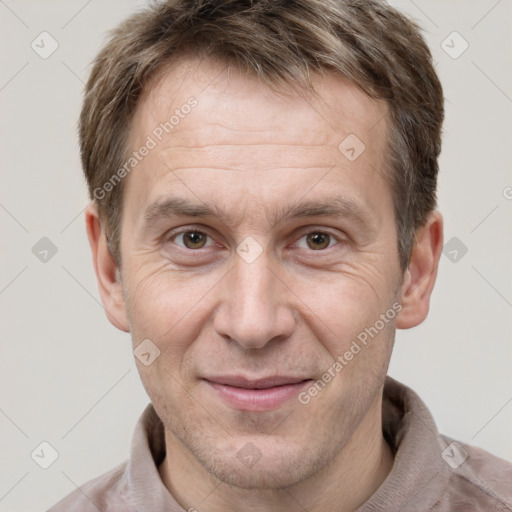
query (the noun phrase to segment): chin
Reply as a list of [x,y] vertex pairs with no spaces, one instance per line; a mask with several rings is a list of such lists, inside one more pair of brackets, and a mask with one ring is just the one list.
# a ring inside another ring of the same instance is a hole
[[228,485],[247,490],[256,489],[277,490],[293,487],[322,469],[330,462],[331,457],[326,454],[322,456],[318,453],[307,453],[303,447],[294,447],[290,443],[285,451],[283,446],[266,446],[260,451],[255,448],[255,444],[249,441],[241,444],[241,448],[234,452],[230,450],[218,451],[212,456],[203,457],[204,453],[195,453],[204,468],[217,479]]
[[258,468],[240,467],[240,465],[225,465],[214,460],[211,469],[205,465],[206,469],[217,479],[228,485],[247,490],[256,489],[277,490],[292,487],[304,480],[307,476],[298,471],[297,468],[287,467],[277,468],[273,466],[260,465]]

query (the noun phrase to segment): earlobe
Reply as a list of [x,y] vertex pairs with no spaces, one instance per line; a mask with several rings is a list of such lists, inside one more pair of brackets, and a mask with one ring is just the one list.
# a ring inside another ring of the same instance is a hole
[[119,269],[108,247],[104,230],[102,229],[96,205],[93,200],[87,207],[85,212],[86,222],[86,228],[90,245],[97,282],[101,298],[107,317],[112,324],[119,329],[125,332],[129,332],[129,324],[127,320],[126,307],[123,295]]
[[401,299],[402,309],[397,317],[396,327],[400,329],[407,329],[418,325],[424,321],[428,313],[430,298],[437,276],[437,271],[443,245],[443,221],[441,213],[435,210],[429,216],[425,225],[418,229],[415,235],[415,241],[408,269],[405,273],[401,290]]

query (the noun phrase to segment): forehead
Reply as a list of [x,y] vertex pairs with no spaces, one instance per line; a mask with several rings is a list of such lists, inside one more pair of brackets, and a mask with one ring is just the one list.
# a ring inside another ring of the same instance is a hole
[[[319,173],[336,167],[356,181],[372,179],[376,175],[381,179],[386,143],[387,103],[370,98],[351,82],[337,76],[316,77],[313,81],[314,91],[272,90],[254,78],[242,75],[226,65],[190,60],[182,62],[166,72],[141,98],[133,118],[128,144],[132,151],[142,147],[151,139],[153,147],[128,176],[124,193],[132,195],[134,209],[139,211],[165,194],[185,176],[205,180],[214,190],[219,172],[225,171],[221,176],[233,187],[233,181],[270,194],[281,179],[287,182],[291,179],[300,182],[311,169],[308,184]],[[253,173],[264,172],[267,176],[257,179]]]
[[[181,61],[161,72],[158,79],[141,96],[133,120],[130,141],[135,142],[137,137],[151,130],[174,115],[181,118],[173,128],[173,137],[168,140],[169,144],[178,143],[187,128],[193,128],[203,142],[212,132],[212,127],[204,123],[245,133],[274,131],[278,139],[305,138],[309,141],[327,142],[330,136],[333,144],[351,130],[362,137],[371,133],[378,127],[383,128],[386,124],[387,102],[372,99],[353,83],[338,75],[330,74],[312,77],[313,88],[308,90],[281,85],[276,89],[271,89],[256,78],[241,74],[231,66],[216,62],[189,59]],[[199,108],[194,109],[194,114],[200,113],[203,131],[197,122],[193,127],[195,115],[187,121],[176,112],[183,109],[191,98],[195,98]],[[281,129],[285,121],[288,127],[286,133]],[[300,124],[289,122],[300,119],[304,122]],[[240,115],[249,112],[250,116]]]

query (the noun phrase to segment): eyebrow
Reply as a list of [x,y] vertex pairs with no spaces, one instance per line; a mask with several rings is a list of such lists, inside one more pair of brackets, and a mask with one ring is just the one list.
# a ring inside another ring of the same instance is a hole
[[[312,201],[302,201],[287,207],[280,207],[272,212],[267,211],[267,217],[273,227],[284,220],[325,216],[332,216],[349,219],[353,221],[366,231],[376,231],[375,221],[369,213],[364,208],[351,198],[342,196],[332,196],[320,200]],[[144,228],[148,228],[161,221],[174,217],[217,218],[227,225],[233,224],[233,216],[229,214],[214,204],[192,202],[186,199],[174,197],[169,197],[148,206],[144,212]]]

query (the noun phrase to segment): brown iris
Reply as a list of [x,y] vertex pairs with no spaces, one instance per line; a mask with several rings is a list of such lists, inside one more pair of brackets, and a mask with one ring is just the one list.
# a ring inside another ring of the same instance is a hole
[[203,233],[195,231],[191,231],[183,233],[183,242],[186,247],[190,249],[197,249],[202,248],[205,244],[207,239],[207,235]]
[[307,235],[307,243],[310,248],[314,250],[319,250],[324,249],[328,247],[330,242],[330,235],[325,233],[319,232],[315,232]]

